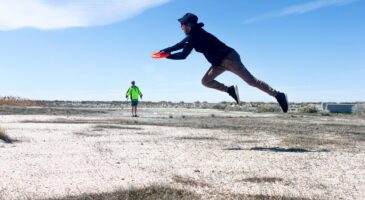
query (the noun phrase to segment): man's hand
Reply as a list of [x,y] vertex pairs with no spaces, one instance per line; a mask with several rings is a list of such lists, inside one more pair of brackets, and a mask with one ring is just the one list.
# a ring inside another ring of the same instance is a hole
[[128,95],[126,95],[126,99],[128,99]]
[[140,95],[141,100],[143,96],[144,95]]

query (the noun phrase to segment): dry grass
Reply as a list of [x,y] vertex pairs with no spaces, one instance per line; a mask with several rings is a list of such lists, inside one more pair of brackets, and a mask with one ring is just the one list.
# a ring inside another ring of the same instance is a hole
[[171,178],[177,183],[179,183],[185,185],[196,187],[205,187],[209,186],[208,184],[200,181],[198,181],[192,178],[179,176],[177,175],[176,175]]
[[4,130],[1,126],[0,128],[0,140],[2,140],[6,143],[12,143],[13,141],[6,133],[5,128]]
[[133,134],[145,136],[150,136],[155,135],[155,136],[159,135],[159,133],[147,132],[136,132]]
[[238,105],[227,102],[222,102],[214,104],[211,108],[213,109],[229,111],[248,111],[247,106],[243,106],[242,104]]
[[120,126],[114,125],[98,125],[93,128],[100,129],[111,129],[126,130],[142,130],[141,128],[133,127]]
[[211,108],[215,109],[222,110],[226,109],[227,105],[228,104],[222,103],[218,103],[216,104]]
[[234,105],[230,105],[225,108],[225,111],[248,111],[246,107],[239,105],[238,105],[232,104]]
[[301,114],[302,113],[318,113],[319,111],[317,107],[313,105],[307,105],[303,107],[300,109]]
[[261,113],[270,112],[272,113],[281,112],[281,110],[279,106],[278,105],[266,104],[261,104],[257,106],[257,112]]
[[113,192],[109,193],[89,194],[84,194],[77,196],[70,196],[58,198],[50,198],[44,200],[173,200],[177,199],[182,200],[196,200],[201,199],[200,196],[187,190],[177,189],[165,186],[149,186],[151,187],[142,188],[138,189],[134,188],[127,190],[120,190]]
[[239,200],[310,200],[309,198],[299,197],[294,197],[282,196],[278,196],[260,195],[254,195],[238,194],[234,194],[227,197],[218,198],[220,199]]
[[76,196],[69,196],[57,198],[49,198],[43,200],[190,200],[213,199],[241,200],[309,200],[309,198],[299,197],[277,196],[264,195],[260,194],[254,195],[240,194],[224,193],[215,194],[209,198],[207,196],[203,198],[199,195],[186,189],[177,189],[167,186],[159,186],[156,185],[143,188],[134,188],[127,190],[121,189],[113,192],[107,193],[99,193],[83,194]]
[[352,144],[349,140],[343,139],[322,138],[319,137],[309,136],[286,136],[281,142],[282,145],[291,146],[298,146],[312,148],[317,148],[327,146],[331,146],[333,145],[339,147],[344,147],[348,146]]
[[94,128],[93,127],[92,132],[101,132],[105,130],[102,128]]
[[103,155],[108,155],[112,154],[113,150],[110,148],[104,145],[106,144],[102,142],[96,142],[93,146],[95,150],[99,153]]
[[357,115],[363,117],[365,117],[365,103],[361,103],[363,104],[356,104],[353,108],[352,112]]
[[5,97],[0,97],[0,106],[41,106],[41,103],[36,101],[23,98],[10,96],[3,96]]
[[244,182],[263,183],[269,183],[282,182],[283,180],[282,178],[272,177],[249,177],[251,178],[247,178],[240,180]]
[[218,138],[212,137],[194,137],[184,136],[182,137],[177,137],[174,139],[179,140],[207,140],[211,141],[215,140],[219,140]]
[[[103,136],[103,134],[93,133],[79,132],[74,132],[75,135],[83,137],[99,137]],[[94,129],[93,131],[95,131]]]
[[253,144],[262,142],[262,140],[253,140],[249,139],[247,140],[237,139],[236,138],[235,143],[249,144]]

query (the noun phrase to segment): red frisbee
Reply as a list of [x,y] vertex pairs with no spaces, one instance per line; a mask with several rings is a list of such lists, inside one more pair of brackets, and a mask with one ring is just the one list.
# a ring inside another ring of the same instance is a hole
[[156,52],[152,54],[152,58],[165,58],[171,55],[170,53],[166,53]]

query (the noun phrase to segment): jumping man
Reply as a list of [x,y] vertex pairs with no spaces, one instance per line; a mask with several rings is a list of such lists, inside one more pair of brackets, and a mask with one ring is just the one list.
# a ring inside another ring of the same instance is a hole
[[142,100],[142,96],[143,96],[139,88],[135,85],[135,81],[132,81],[131,83],[131,87],[127,90],[126,95],[126,97],[127,99],[130,95],[132,110],[132,117],[138,117],[137,112],[138,100],[139,96]]
[[229,71],[237,75],[251,86],[258,88],[276,99],[284,113],[288,111],[288,103],[286,94],[285,94],[274,89],[264,82],[255,78],[246,68],[241,62],[239,54],[232,48],[222,42],[213,35],[209,33],[202,28],[205,25],[202,23],[198,23],[198,17],[191,13],[187,13],[181,18],[177,20],[181,23],[181,28],[187,36],[182,41],[171,47],[159,51],[162,53],[170,53],[182,49],[182,51],[175,53],[173,53],[166,58],[176,60],[185,59],[191,52],[193,48],[198,52],[203,53],[205,57],[212,65],[202,79],[202,84],[207,87],[226,92],[238,103],[240,102],[237,85],[228,87],[214,79],[225,71]]

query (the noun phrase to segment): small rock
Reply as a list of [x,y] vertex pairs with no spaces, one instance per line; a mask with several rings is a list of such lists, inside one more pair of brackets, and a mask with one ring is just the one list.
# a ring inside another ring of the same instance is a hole
[[194,170],[194,172],[199,173],[200,173],[200,170],[196,170],[198,169]]

